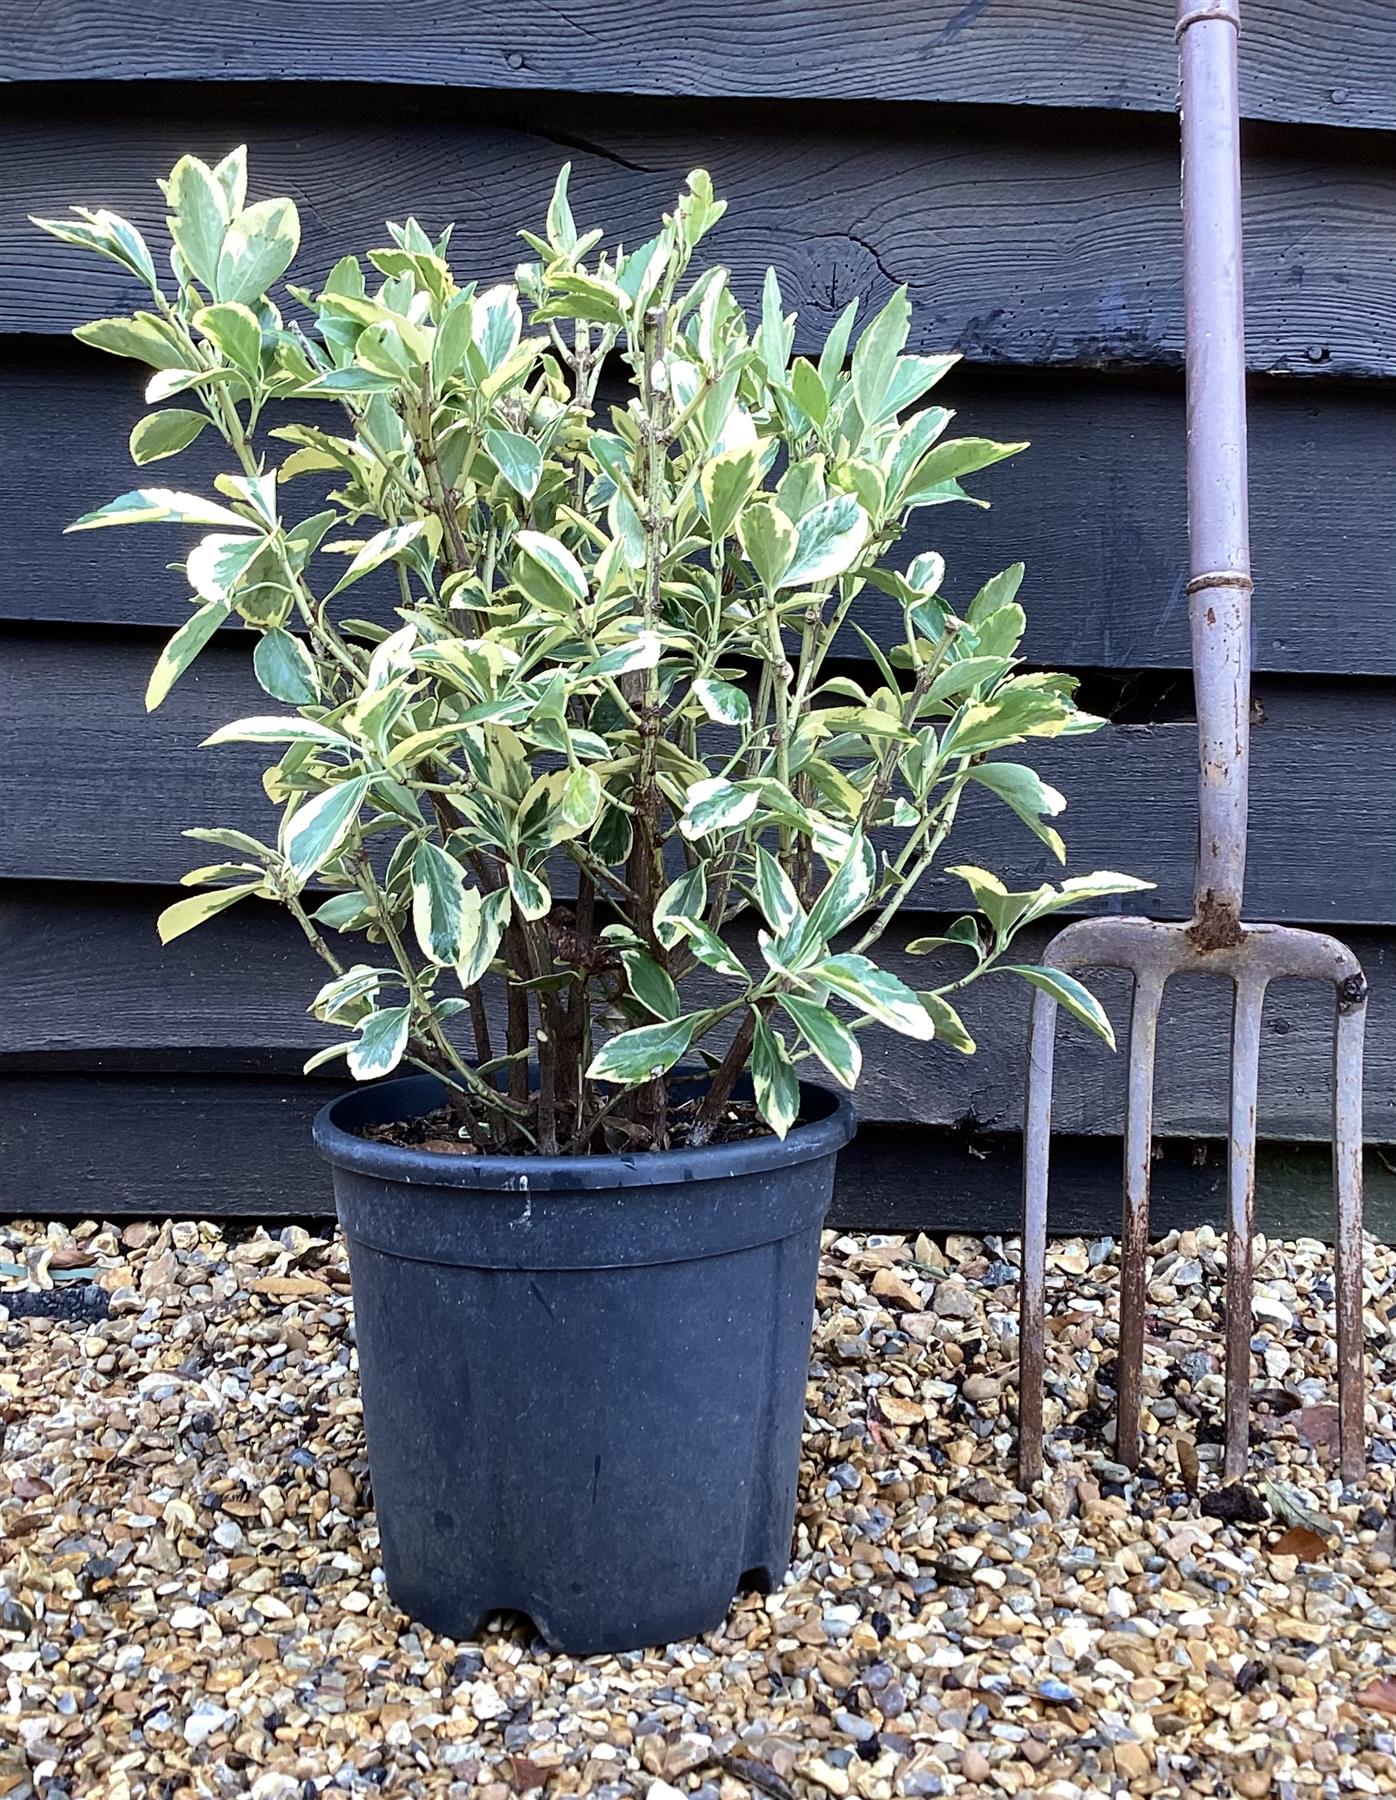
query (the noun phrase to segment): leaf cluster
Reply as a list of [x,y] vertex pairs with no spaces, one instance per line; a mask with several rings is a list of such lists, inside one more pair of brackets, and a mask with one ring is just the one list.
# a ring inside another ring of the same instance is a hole
[[[346,254],[318,287],[280,286],[297,256],[299,219],[289,198],[248,202],[244,152],[213,166],[183,156],[168,176],[168,277],[135,227],[112,212],[83,209],[42,229],[120,264],[149,295],[133,313],[81,326],[80,340],[152,370],[129,448],[138,466],[171,459],[211,431],[229,454],[214,495],[143,486],[81,517],[73,531],[162,522],[196,533],[182,558],[192,608],[152,670],[146,704],[158,707],[222,625],[254,632],[253,672],[274,708],[224,725],[207,741],[266,745],[265,791],[280,817],[271,842],[226,827],[190,831],[222,857],[184,878],[194,891],[160,917],[166,941],[254,895],[289,908],[329,972],[310,1009],[337,1037],[308,1067],[342,1055],[359,1080],[411,1063],[439,1074],[474,1141],[580,1153],[620,1141],[663,1145],[671,1122],[668,1073],[687,1058],[710,1073],[687,1133],[709,1138],[744,1071],[768,1126],[783,1136],[799,1116],[799,1075],[815,1066],[852,1088],[868,1026],[974,1049],[950,996],[989,971],[1015,968],[1108,1038],[1106,1017],[1086,990],[1059,972],[1005,961],[1016,931],[1053,910],[1146,884],[1108,873],[1014,895],[989,871],[959,867],[974,907],[942,940],[963,956],[958,976],[919,992],[873,958],[878,941],[940,856],[966,793],[983,789],[1062,860],[1061,797],[1021,757],[1029,741],[1096,730],[1065,677],[1024,669],[1018,564],[954,609],[938,554],[896,555],[913,512],[976,499],[961,484],[1025,446],[952,434],[953,413],[928,399],[956,359],[911,353],[905,289],[858,329],[856,301],[837,320],[817,358],[794,354],[795,324],[771,270],[753,320],[716,264],[694,274],[695,254],[725,208],[699,170],[651,239],[627,249],[575,225],[564,167],[528,259],[504,282],[458,282],[441,235],[408,218],[363,258]],[[879,592],[901,620],[895,643],[873,641],[858,608]],[[749,969],[728,945],[738,915],[752,917],[761,961]],[[862,640],[864,676],[830,660]]]

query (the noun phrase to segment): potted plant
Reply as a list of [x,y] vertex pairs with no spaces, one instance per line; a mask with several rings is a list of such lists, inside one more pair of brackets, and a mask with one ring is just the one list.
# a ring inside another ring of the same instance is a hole
[[[298,251],[297,211],[287,198],[249,203],[241,149],[213,167],[186,155],[166,179],[171,278],[125,219],[85,208],[43,229],[118,262],[150,295],[130,316],[93,320],[77,337],[154,369],[130,448],[144,466],[214,433],[231,455],[213,496],[150,486],[120,496],[70,529],[162,521],[199,532],[183,563],[193,607],[149,679],[152,709],[225,623],[252,629],[254,674],[275,707],[220,727],[207,742],[266,744],[274,834],[200,826],[187,833],[218,852],[158,920],[166,941],[255,896],[288,909],[328,972],[310,1008],[337,1036],[306,1068],[342,1057],[362,1084],[315,1121],[350,1250],[370,1462],[388,1587],[406,1611],[464,1637],[493,1609],[520,1608],[553,1645],[582,1652],[655,1642],[712,1627],[742,1580],[778,1581],[788,1561],[819,1237],[869,1026],[973,1050],[950,996],[990,971],[1016,969],[1108,1039],[1098,1003],[1066,974],[1006,960],[1015,932],[1050,912],[1145,884],[1109,873],[1013,893],[982,868],[958,868],[975,908],[946,932],[961,971],[919,993],[874,960],[879,938],[940,856],[964,794],[986,788],[1061,858],[1060,795],[1004,749],[1100,724],[1074,706],[1070,679],[1021,669],[1017,565],[953,611],[935,552],[898,564],[897,544],[914,509],[969,498],[959,482],[1024,446],[946,436],[950,412],[921,402],[956,359],[905,353],[911,309],[902,289],[857,334],[850,304],[815,359],[793,355],[795,322],[770,271],[754,326],[716,265],[691,278],[693,255],[724,209],[700,170],[654,237],[625,252],[574,226],[565,169],[513,281],[459,285],[438,238],[409,218],[382,248],[338,261],[320,287],[272,298]],[[727,930],[739,914],[753,922],[760,958],[738,959]],[[876,643],[856,615],[872,599],[898,623]]]

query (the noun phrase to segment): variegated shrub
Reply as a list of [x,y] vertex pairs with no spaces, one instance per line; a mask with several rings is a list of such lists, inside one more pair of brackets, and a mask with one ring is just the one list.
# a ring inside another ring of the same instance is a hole
[[[214,432],[231,455],[215,496],[142,487],[77,520],[74,530],[159,521],[200,531],[184,562],[193,608],[160,657],[146,699],[152,709],[225,622],[253,630],[255,677],[278,709],[228,723],[207,741],[271,746],[264,787],[281,815],[274,843],[225,827],[189,831],[224,858],[185,877],[195,892],[160,916],[166,941],[254,896],[285,906],[331,971],[311,1010],[342,1038],[306,1066],[342,1055],[360,1080],[412,1063],[441,1076],[462,1134],[479,1145],[581,1153],[621,1141],[664,1146],[675,1126],[666,1073],[685,1059],[711,1076],[680,1122],[688,1141],[708,1141],[748,1068],[760,1114],[782,1136],[798,1116],[798,1072],[818,1064],[852,1088],[867,1025],[973,1049],[948,996],[990,970],[1016,969],[1108,1037],[1098,1004],[1066,975],[1005,960],[1019,927],[1081,900],[1145,885],[1110,873],[1013,894],[982,868],[958,867],[975,909],[949,928],[963,972],[921,993],[875,962],[877,941],[941,855],[965,791],[984,787],[1059,855],[1062,796],[1005,751],[1034,738],[1093,731],[1066,677],[1021,671],[1017,565],[952,611],[936,553],[899,564],[896,546],[913,509],[968,499],[959,482],[1023,447],[945,435],[952,414],[922,400],[956,359],[905,353],[911,309],[901,290],[855,335],[855,305],[839,318],[816,361],[791,354],[796,333],[772,271],[753,326],[717,266],[689,279],[694,252],[724,211],[700,170],[654,237],[627,252],[574,225],[562,171],[541,234],[522,233],[534,258],[497,285],[457,284],[447,246],[409,219],[383,248],[337,262],[318,292],[281,284],[298,250],[297,210],[287,198],[247,204],[245,154],[237,150],[214,168],[184,156],[164,183],[172,248],[165,278],[137,229],[111,212],[80,209],[43,229],[119,263],[150,293],[141,310],[81,327],[82,341],[151,366],[147,414],[130,435],[135,463],[160,462]],[[874,589],[901,614],[900,642],[879,649],[857,618]],[[726,941],[738,914],[752,918],[760,961],[746,967]],[[367,947],[346,963],[346,933]]]

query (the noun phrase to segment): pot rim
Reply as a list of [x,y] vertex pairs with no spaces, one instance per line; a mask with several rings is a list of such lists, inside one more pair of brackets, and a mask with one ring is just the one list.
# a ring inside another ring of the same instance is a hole
[[316,1149],[334,1166],[389,1183],[520,1193],[609,1190],[730,1179],[793,1166],[835,1154],[855,1135],[856,1119],[848,1095],[813,1082],[800,1082],[802,1110],[814,1116],[792,1128],[784,1140],[768,1135],[699,1148],[584,1156],[464,1156],[373,1141],[360,1136],[352,1126],[420,1115],[438,1105],[446,1090],[434,1075],[397,1078],[344,1093],[320,1109],[312,1123]]

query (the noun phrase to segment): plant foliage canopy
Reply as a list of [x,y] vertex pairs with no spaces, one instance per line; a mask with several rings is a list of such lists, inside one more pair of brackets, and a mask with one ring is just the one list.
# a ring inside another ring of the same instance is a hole
[[[948,434],[953,414],[925,399],[956,359],[909,353],[906,290],[860,327],[851,303],[816,359],[793,355],[794,323],[771,270],[753,323],[717,265],[692,275],[695,252],[725,210],[700,169],[652,239],[625,250],[574,224],[563,168],[541,233],[522,232],[532,258],[496,285],[459,284],[448,262],[449,234],[389,224],[387,245],[337,262],[318,291],[284,283],[300,246],[296,207],[286,198],[248,202],[245,152],[211,166],[185,155],[167,177],[170,278],[131,223],[102,209],[36,225],[122,265],[150,296],[131,316],[92,320],[76,336],[153,370],[129,449],[138,466],[174,458],[210,431],[230,453],[216,495],[144,486],[84,515],[70,530],[162,522],[185,528],[190,614],[157,659],[146,697],[153,710],[226,621],[251,628],[266,711],[225,724],[207,742],[266,745],[265,792],[281,815],[274,842],[222,827],[189,831],[222,857],[183,878],[195,891],[160,915],[166,942],[252,896],[286,906],[329,970],[310,1010],[339,1035],[307,1068],[342,1056],[361,1081],[412,1063],[442,1078],[461,1134],[478,1145],[580,1153],[618,1143],[664,1147],[676,1127],[668,1072],[706,1063],[709,1079],[682,1121],[686,1142],[710,1140],[744,1071],[763,1121],[783,1136],[797,1119],[802,1071],[855,1085],[867,1026],[973,1050],[950,995],[986,972],[1013,969],[1109,1039],[1109,1023],[1089,992],[1063,973],[1005,961],[1015,932],[1052,911],[1148,884],[1108,872],[1014,894],[988,870],[959,866],[973,910],[921,950],[954,945],[962,972],[921,993],[873,959],[878,939],[942,852],[967,790],[987,789],[1060,859],[1062,796],[1013,753],[1030,740],[1096,730],[1065,676],[1023,671],[1019,565],[992,579],[957,613],[943,596],[941,557],[895,555],[914,509],[973,500],[961,482],[1025,447]],[[900,643],[879,650],[856,616],[873,589],[901,613]],[[725,929],[742,912],[754,918],[760,964],[744,966]],[[860,634],[871,677],[830,661]]]

